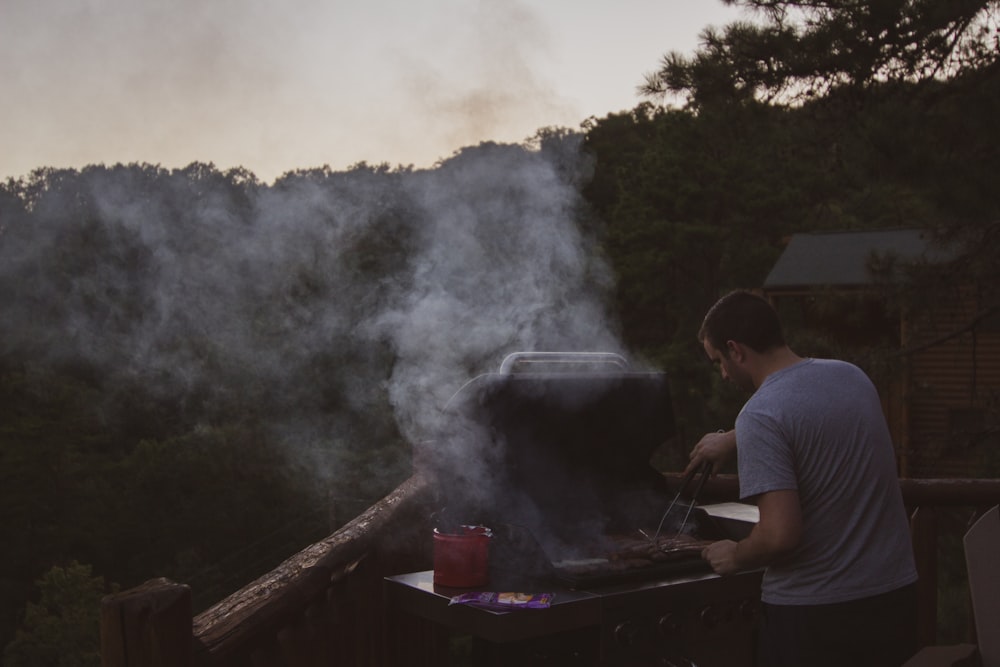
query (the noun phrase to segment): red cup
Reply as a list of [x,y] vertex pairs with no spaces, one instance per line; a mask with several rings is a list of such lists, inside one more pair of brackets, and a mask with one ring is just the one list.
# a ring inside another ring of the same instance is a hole
[[443,586],[461,588],[471,588],[485,585],[488,581],[488,552],[491,530],[482,526],[460,526],[460,533],[443,533],[434,528],[433,540],[434,583]]

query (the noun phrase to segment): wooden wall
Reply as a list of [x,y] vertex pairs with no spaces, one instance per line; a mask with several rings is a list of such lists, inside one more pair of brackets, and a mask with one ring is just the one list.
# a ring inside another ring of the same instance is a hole
[[973,478],[996,477],[1000,467],[1000,443],[997,414],[1000,407],[1000,318],[982,316],[982,305],[977,288],[967,288],[953,294],[922,313],[912,313],[903,327],[903,348],[911,351],[907,356],[908,374],[905,399],[908,407],[907,469],[911,477],[964,477]]
[[[919,311],[913,310],[894,325],[899,327],[899,359],[891,364],[891,375],[875,378],[897,451],[901,476],[925,478],[1000,478],[1000,316],[985,317],[983,313],[982,287],[976,286],[928,299]],[[766,294],[774,304],[799,304],[790,311],[803,313],[801,325],[814,326],[848,345],[863,344],[856,321],[851,328],[839,326],[837,318],[816,318],[811,315],[821,301],[865,294],[865,289],[852,288],[841,290],[772,290]],[[873,317],[872,329],[886,326],[886,319]],[[872,313],[865,313],[860,319],[868,319]]]

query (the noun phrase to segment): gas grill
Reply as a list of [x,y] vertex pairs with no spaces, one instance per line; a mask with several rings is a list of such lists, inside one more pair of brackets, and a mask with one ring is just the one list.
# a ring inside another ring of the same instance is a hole
[[704,507],[678,494],[648,462],[656,449],[675,435],[668,378],[663,373],[633,371],[621,356],[603,353],[520,353],[507,358],[498,371],[473,378],[449,401],[431,472],[441,478],[441,505],[435,517],[441,530],[460,524],[482,524],[492,529],[487,590],[554,592],[552,608],[501,613],[447,606],[446,600],[462,591],[429,584],[426,572],[387,579],[387,602],[399,609],[504,646],[519,662],[541,654],[573,664],[751,665],[753,624],[759,592],[759,571],[721,578],[700,558],[700,544],[717,539],[743,537],[752,526],[753,507]]

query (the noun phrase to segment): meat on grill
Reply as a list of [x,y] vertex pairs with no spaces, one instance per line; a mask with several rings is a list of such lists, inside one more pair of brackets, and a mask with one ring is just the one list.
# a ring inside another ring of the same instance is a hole
[[600,557],[561,561],[554,564],[560,571],[569,576],[583,576],[600,573],[627,571],[647,567],[654,564],[684,559],[699,558],[702,550],[712,542],[687,535],[668,535],[659,537],[654,541],[645,535],[617,535],[609,537],[610,549]]
[[638,536],[626,535],[611,538],[616,548],[607,555],[609,560],[642,559],[657,562],[700,556],[702,550],[713,541],[703,540],[687,535],[670,535],[658,537],[655,542],[643,535]]

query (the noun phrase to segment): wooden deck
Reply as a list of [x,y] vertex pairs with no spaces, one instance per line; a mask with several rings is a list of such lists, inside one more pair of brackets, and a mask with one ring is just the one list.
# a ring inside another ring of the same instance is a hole
[[[434,627],[411,624],[406,640],[387,645],[382,594],[384,577],[431,567],[430,513],[435,504],[434,483],[418,474],[333,534],[289,558],[278,567],[198,615],[192,616],[190,587],[158,578],[136,588],[106,598],[102,604],[102,664],[106,667],[146,667],[165,665],[209,667],[282,665],[289,667],[344,665],[384,665],[447,664],[446,637]],[[942,602],[939,585],[943,564],[954,562],[954,542],[983,512],[1000,503],[1000,479],[903,479],[900,484],[910,515],[914,546],[921,578],[919,637],[921,645],[940,644],[938,610]],[[710,481],[703,493],[706,503],[737,499],[736,477],[720,475]],[[957,641],[975,641],[970,609]],[[667,475],[671,483],[679,483],[679,476]]]

